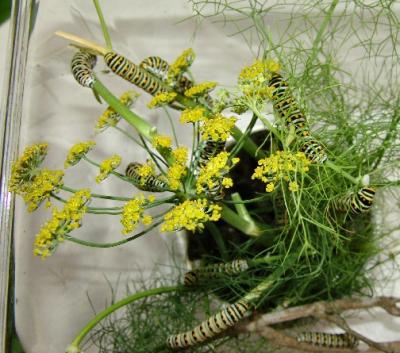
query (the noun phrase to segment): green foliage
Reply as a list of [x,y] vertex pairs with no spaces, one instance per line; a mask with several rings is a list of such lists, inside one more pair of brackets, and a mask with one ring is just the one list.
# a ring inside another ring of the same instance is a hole
[[[121,353],[136,352],[140,353],[157,352],[169,352],[165,345],[165,341],[169,335],[191,329],[198,324],[199,320],[204,319],[215,310],[215,304],[210,296],[204,292],[183,291],[164,294],[158,298],[150,297],[130,304],[124,307],[123,312],[111,315],[102,323],[100,328],[92,334],[90,339],[99,349],[99,353]],[[260,352],[266,341],[262,340],[253,341],[248,337],[232,337],[231,339],[225,338],[218,341],[188,350],[190,352],[222,352],[229,348],[233,349],[240,344],[245,346],[237,352],[248,352],[255,353]],[[127,290],[127,296],[147,289],[166,285],[167,280],[165,275],[155,271],[149,280],[143,280],[135,281]]]
[[11,10],[11,0],[4,0],[0,2],[0,24],[1,24],[7,20],[10,16]]

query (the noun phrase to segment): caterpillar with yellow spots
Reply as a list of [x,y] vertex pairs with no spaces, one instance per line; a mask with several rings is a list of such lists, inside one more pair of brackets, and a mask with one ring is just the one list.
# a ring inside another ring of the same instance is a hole
[[272,88],[272,96],[273,108],[284,121],[286,126],[289,128],[293,126],[296,135],[305,139],[301,147],[301,149],[312,162],[318,163],[322,163],[327,160],[327,156],[324,147],[317,141],[311,137],[306,117],[301,111],[291,92],[288,84],[279,73],[272,73],[272,77],[267,85]]
[[143,89],[151,95],[155,95],[166,90],[162,85],[159,79],[144,69],[138,66],[123,56],[114,52],[107,52],[104,56],[105,63],[110,69],[112,71],[119,76]]
[[248,302],[244,300],[241,300],[233,304],[227,306],[219,312],[209,318],[191,330],[168,337],[167,342],[167,346],[173,349],[187,348],[204,342],[214,338],[222,332],[232,327],[243,318],[250,308]]
[[85,51],[79,50],[74,55],[71,61],[71,70],[74,77],[77,82],[83,86],[86,87],[92,88],[95,80],[92,70],[95,65],[97,60],[96,56],[90,53]]
[[[169,64],[163,59],[157,56],[150,56],[142,61],[139,65],[140,67],[161,79],[162,81],[167,82],[168,76]],[[178,92],[182,93],[193,86],[193,82],[187,77],[182,74],[178,79],[174,86]]]
[[162,192],[168,190],[168,186],[167,182],[163,180],[160,176],[157,176],[150,174],[144,177],[140,175],[138,171],[142,166],[142,164],[136,162],[132,162],[126,167],[125,175],[132,180],[135,186],[139,189],[144,191],[157,192]]
[[241,259],[236,259],[231,262],[225,263],[219,263],[206,266],[190,271],[186,272],[184,279],[184,283],[187,287],[195,284],[199,282],[199,280],[211,278],[216,277],[221,274],[225,274],[231,276],[246,271],[249,267],[247,260]]
[[345,212],[349,211],[354,214],[358,214],[368,212],[372,206],[375,194],[375,189],[371,187],[364,187],[357,191],[358,192],[353,192],[342,198],[338,200],[333,201],[333,205],[334,209]]
[[327,155],[321,143],[311,137],[306,137],[303,142],[300,149],[307,157],[311,162],[322,164],[323,163],[328,159]]
[[356,337],[348,333],[338,334],[319,332],[304,332],[297,336],[297,341],[302,342],[309,343],[314,345],[332,348],[353,348],[358,345],[358,341]]

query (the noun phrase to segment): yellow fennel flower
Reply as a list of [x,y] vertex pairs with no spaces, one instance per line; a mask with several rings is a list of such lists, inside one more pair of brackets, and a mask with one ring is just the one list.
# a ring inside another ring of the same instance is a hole
[[88,141],[84,142],[80,142],[72,146],[69,151],[65,161],[64,164],[64,168],[67,168],[76,164],[95,146],[95,142],[93,141]]
[[28,211],[33,211],[37,209],[41,203],[45,200],[49,200],[52,192],[57,192],[63,183],[62,179],[64,175],[64,171],[43,169],[39,172],[31,182],[27,184],[18,192],[23,198],[25,202],[28,206]]
[[229,178],[223,178],[235,164],[238,163],[239,159],[235,158],[229,161],[229,152],[223,151],[218,154],[214,157],[209,160],[206,165],[200,168],[199,174],[196,183],[196,190],[198,194],[212,190],[220,184],[225,188],[233,187],[233,181]]
[[158,135],[154,137],[152,141],[152,144],[156,149],[161,148],[167,149],[171,147],[171,138],[170,136],[162,135]]
[[194,107],[196,108],[187,109],[183,111],[180,117],[180,121],[182,124],[187,123],[193,123],[207,119],[205,115],[205,109],[201,107]]
[[293,192],[295,192],[299,190],[299,186],[297,182],[293,181],[289,183],[289,190]]
[[[271,192],[274,190],[275,182],[283,181],[287,182],[298,173],[303,174],[309,170],[310,161],[303,152],[277,151],[277,152],[266,158],[258,160],[258,164],[252,176],[252,179],[258,179],[262,181],[266,184],[266,191]],[[291,182],[289,185],[289,191],[297,191],[299,187],[296,182]]]
[[128,234],[132,232],[132,231],[136,229],[140,221],[146,225],[151,224],[153,218],[149,215],[144,215],[144,207],[148,202],[143,195],[139,195],[131,200],[127,202],[124,206],[121,219],[121,223],[124,227],[122,231],[123,234]]
[[[116,112],[110,105],[103,113],[98,120],[96,124],[95,128],[98,132],[103,131],[107,128],[111,126],[116,126],[121,119],[121,115]],[[128,108],[132,106],[139,96],[140,94],[135,91],[131,90],[123,93],[120,98],[119,101]]]
[[11,192],[22,193],[27,183],[30,183],[37,173],[39,167],[43,161],[47,153],[47,149],[48,145],[44,143],[36,144],[26,147],[22,155],[18,160],[13,163],[11,171],[11,176],[8,185],[8,190]]
[[280,68],[279,63],[272,60],[263,61],[257,60],[251,65],[243,68],[239,75],[238,80],[239,87],[243,93],[247,96],[255,97],[261,99],[271,98],[274,88],[267,86],[274,72],[278,72]]
[[64,241],[66,235],[67,235],[72,231],[80,227],[82,218],[86,211],[86,206],[90,199],[90,191],[86,189],[77,192],[65,203],[64,208],[60,211],[55,208],[52,213],[52,218],[44,225],[36,236],[34,244],[34,254],[44,259],[52,254],[56,249],[60,242]]
[[136,168],[137,173],[141,179],[144,179],[151,175],[155,175],[155,173],[154,164],[150,163],[145,163],[147,164],[140,164],[137,169]]
[[200,129],[202,140],[206,140],[210,139],[214,141],[226,141],[230,135],[230,133],[234,126],[237,119],[233,117],[227,118],[219,114],[214,117],[205,121],[204,122]]
[[186,147],[178,147],[180,148],[176,148],[172,153],[173,156],[176,163],[182,164],[186,164],[188,156],[188,151]]
[[214,89],[217,84],[216,82],[206,82],[199,84],[192,87],[186,90],[184,94],[185,94],[185,96],[190,98],[193,97],[203,96],[204,95],[211,91],[213,89]]
[[195,53],[194,53],[192,48],[190,48],[183,51],[183,52],[169,67],[169,77],[173,78],[177,77],[186,71],[190,66],[195,58]]
[[186,166],[188,155],[188,151],[186,147],[179,147],[172,151],[172,155],[174,159],[174,163],[168,168],[167,175],[167,179],[170,190],[176,190],[180,188],[181,182],[182,177],[186,175],[187,171]]
[[271,182],[269,182],[266,186],[266,192],[273,192],[275,188],[275,184]]
[[148,108],[152,109],[153,108],[158,107],[171,103],[177,96],[178,95],[174,92],[162,92],[160,93],[159,93],[155,96],[153,98],[148,104]]
[[96,178],[96,182],[99,183],[108,177],[108,175],[112,172],[120,165],[121,161],[121,157],[117,155],[113,155],[112,157],[103,161],[100,165],[100,173]]
[[214,204],[209,204],[206,199],[198,199],[196,200],[187,200],[182,203],[177,205],[164,216],[164,222],[161,226],[161,232],[175,231],[184,228],[190,231],[192,231],[204,229],[204,223],[208,221],[216,221],[220,219],[222,207]]

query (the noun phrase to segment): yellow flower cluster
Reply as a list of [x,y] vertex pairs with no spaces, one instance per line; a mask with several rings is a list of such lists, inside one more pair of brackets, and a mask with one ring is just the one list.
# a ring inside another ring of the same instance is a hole
[[72,146],[68,153],[68,154],[64,163],[64,168],[67,168],[76,164],[95,146],[95,142],[93,141],[88,141],[84,142],[80,142]]
[[200,121],[202,121],[206,119],[205,113],[205,109],[202,107],[197,107],[189,109],[185,109],[182,113],[180,117],[180,121],[182,124],[187,123],[194,123]]
[[196,182],[196,190],[199,195],[204,191],[211,190],[221,184],[225,188],[233,187],[233,182],[231,178],[225,176],[233,166],[239,162],[239,158],[234,158],[229,162],[229,152],[223,151],[214,157],[210,159],[206,165],[200,169],[197,181]]
[[164,222],[161,226],[161,232],[175,231],[184,228],[190,231],[192,231],[204,229],[204,223],[210,221],[216,221],[220,219],[222,208],[215,204],[209,204],[206,199],[199,199],[195,200],[187,200],[176,206],[164,216]]
[[182,54],[169,66],[169,77],[173,78],[177,77],[187,70],[190,66],[195,58],[195,53],[194,53],[192,48],[191,48],[184,50]]
[[214,89],[217,83],[215,82],[205,82],[194,86],[190,88],[184,92],[185,96],[191,98],[191,97],[195,97],[202,96],[206,94],[213,89]]
[[18,190],[25,202],[28,206],[28,211],[32,212],[38,208],[41,203],[45,200],[49,200],[52,192],[56,192],[63,183],[62,179],[64,175],[63,171],[43,169],[39,172],[31,182],[25,184]]
[[167,149],[171,147],[171,138],[170,136],[162,135],[158,135],[154,137],[152,141],[152,144],[156,149],[161,148]]
[[243,68],[238,78],[239,86],[242,92],[246,95],[251,96],[255,96],[261,99],[270,98],[272,97],[273,88],[268,86],[268,83],[272,76],[271,74],[280,70],[280,64],[272,60],[263,61],[257,60],[251,65]]
[[188,152],[186,147],[180,147],[171,152],[174,158],[174,162],[169,168],[167,174],[167,178],[169,186],[171,190],[176,190],[180,187],[182,177],[186,174],[186,165],[188,156]]
[[137,169],[137,173],[140,177],[144,179],[151,175],[155,175],[154,164],[150,163],[145,163],[147,164],[141,164]]
[[252,65],[244,67],[239,75],[239,81],[257,81],[261,82],[261,83],[265,81],[266,75],[270,75],[270,73],[274,73],[280,71],[280,64],[272,60],[260,61],[262,60],[256,60]]
[[85,189],[77,192],[65,203],[64,208],[60,211],[55,208],[52,214],[52,219],[50,220],[44,225],[36,236],[34,244],[34,254],[41,257],[43,259],[49,256],[53,253],[60,242],[62,242],[67,234],[81,226],[81,221],[83,216],[86,211],[86,205],[89,201],[91,196],[89,190]]
[[121,157],[117,155],[114,155],[108,159],[104,160],[100,165],[100,173],[96,178],[96,182],[99,183],[108,177],[109,174],[113,171],[120,165],[121,161]]
[[155,96],[153,98],[147,105],[150,109],[171,103],[177,96],[177,93],[173,92],[163,92],[159,93]]
[[35,173],[37,173],[37,169],[43,161],[47,153],[47,144],[41,143],[43,144],[36,144],[26,147],[21,157],[16,161],[12,165],[10,181],[9,180],[8,187],[9,191],[14,192],[21,192],[25,184],[30,182],[35,176]]
[[[95,127],[96,131],[101,131],[105,130],[108,126],[116,126],[122,117],[111,107],[109,106],[103,113],[98,120]],[[129,108],[130,108],[137,99],[140,94],[135,91],[131,90],[130,91],[124,92],[121,96],[119,100],[122,104]]]
[[231,130],[234,126],[237,119],[233,117],[228,118],[221,115],[222,114],[218,114],[212,118],[205,120],[203,125],[202,125],[200,130],[202,139],[204,140],[211,139],[215,141],[226,141],[230,135]]
[[124,206],[121,219],[121,223],[124,227],[122,231],[123,234],[128,234],[132,232],[132,231],[136,229],[140,221],[145,225],[149,225],[152,221],[152,217],[149,215],[144,215],[144,206],[149,202],[154,202],[154,195],[149,196],[147,201],[143,195],[139,195],[131,200],[127,202]]
[[258,166],[252,176],[252,179],[259,179],[265,183],[267,192],[272,192],[275,188],[276,184],[280,182],[282,179],[289,182],[289,190],[294,192],[299,190],[299,186],[296,181],[291,178],[295,178],[297,173],[303,174],[308,172],[311,162],[302,151],[294,153],[287,151],[278,151],[269,157],[262,159],[258,161]]

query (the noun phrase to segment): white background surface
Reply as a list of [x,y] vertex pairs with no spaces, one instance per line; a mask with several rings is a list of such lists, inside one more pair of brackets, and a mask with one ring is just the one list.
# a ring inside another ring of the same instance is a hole
[[[29,215],[18,197],[16,212],[17,303],[16,308],[18,331],[27,353],[62,352],[77,333],[93,315],[87,298],[88,294],[97,312],[102,310],[110,299],[110,291],[105,277],[114,285],[119,277],[123,287],[126,279],[149,274],[154,264],[171,265],[170,253],[173,241],[177,235],[160,235],[154,232],[124,246],[111,249],[94,249],[82,247],[72,243],[61,244],[55,255],[44,261],[32,255],[32,246],[35,235],[42,225],[49,217],[49,212],[44,209]],[[123,159],[121,170],[132,160],[143,162],[146,156],[123,136],[111,130],[95,137],[93,128],[96,120],[105,107],[97,104],[90,90],[81,87],[74,81],[69,68],[72,51],[64,40],[55,37],[52,33],[58,29],[74,33],[103,44],[103,42],[95,11],[91,1],[41,1],[36,26],[31,39],[21,137],[21,146],[44,141],[49,142],[49,154],[44,166],[53,169],[62,169],[67,150],[76,142],[95,138],[97,145],[92,159],[102,160],[117,152]],[[162,1],[115,0],[102,3],[106,19],[110,26],[114,49],[137,63],[150,55],[158,55],[171,62],[186,48],[191,47],[198,54],[192,69],[198,81],[212,80],[228,86],[234,85],[240,68],[252,62],[253,56],[239,37],[227,37],[219,24],[208,24],[194,36],[195,23],[190,20],[179,24],[175,24],[192,13],[184,0]],[[118,217],[107,216],[102,219],[88,216],[84,220],[84,226],[72,235],[85,239],[101,242],[120,240],[122,236]],[[65,180],[67,185],[78,188],[93,186],[97,171],[83,164],[67,170]],[[158,126],[160,133],[169,133],[167,121],[158,111],[150,111],[144,106],[151,98],[144,93],[135,110]],[[132,195],[137,191],[116,180],[110,178],[91,190],[105,194]],[[103,81],[118,95],[130,87],[126,82],[112,75],[102,75]],[[373,322],[364,328],[369,332],[372,326],[377,338],[383,338],[381,333],[394,325],[394,321],[388,321],[384,327]],[[182,130],[179,137],[182,144],[190,145],[190,133]],[[400,338],[394,331],[387,339]]]

